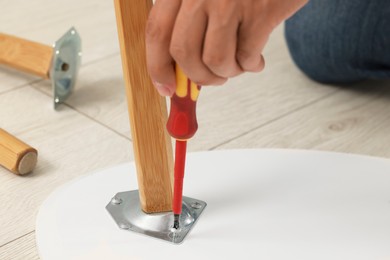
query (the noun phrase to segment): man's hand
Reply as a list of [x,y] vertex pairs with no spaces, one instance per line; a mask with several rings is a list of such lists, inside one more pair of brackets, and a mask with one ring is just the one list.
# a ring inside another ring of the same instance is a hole
[[309,0],[157,0],[150,13],[147,25],[146,34],[147,62],[150,75],[156,87],[161,95],[169,96],[173,94],[176,88],[175,79],[174,62],[178,63],[185,73],[191,80],[200,85],[220,85],[226,82],[228,78],[236,76],[244,72],[260,72],[264,67],[264,60],[261,54],[271,32],[277,25],[290,16],[305,4]]

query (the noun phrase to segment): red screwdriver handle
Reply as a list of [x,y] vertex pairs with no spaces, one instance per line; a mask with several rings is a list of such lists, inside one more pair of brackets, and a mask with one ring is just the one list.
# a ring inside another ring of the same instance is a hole
[[166,126],[168,131],[171,136],[178,140],[187,140],[194,136],[198,128],[197,120],[196,115],[196,104],[197,100],[201,87],[192,82],[183,72],[177,65],[176,68],[176,82],[177,86],[176,91],[171,98],[170,112]]

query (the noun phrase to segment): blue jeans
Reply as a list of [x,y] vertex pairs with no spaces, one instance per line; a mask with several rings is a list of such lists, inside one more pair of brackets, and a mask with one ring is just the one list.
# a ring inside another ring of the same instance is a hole
[[370,79],[390,79],[390,0],[309,0],[308,4],[286,21],[285,32],[286,40],[293,60],[302,71],[311,78],[317,81],[327,83],[347,83]]

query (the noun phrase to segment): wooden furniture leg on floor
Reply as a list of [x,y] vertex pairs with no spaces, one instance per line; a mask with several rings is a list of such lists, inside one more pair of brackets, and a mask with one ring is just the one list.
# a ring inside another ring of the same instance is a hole
[[33,148],[25,143],[4,130],[0,128],[0,165],[12,172],[19,175],[24,175],[31,172],[34,168],[37,162],[37,150]]
[[0,64],[31,74],[38,76],[44,79],[50,79],[52,83],[53,93],[54,108],[57,108],[59,104],[64,102],[71,93],[76,81],[77,76],[81,60],[81,40],[76,30],[72,28],[67,32],[51,46],[35,42],[10,35],[0,33]]
[[53,52],[53,48],[50,46],[20,38],[13,36],[0,33],[0,63],[28,73],[36,75],[45,79],[49,79],[49,74],[52,61]]
[[152,5],[152,0],[114,0],[115,6],[124,77],[125,81],[134,152],[136,165],[141,207],[147,213],[154,213],[167,211],[171,211],[172,201],[173,165],[173,157],[171,140],[165,129],[167,117],[167,110],[165,98],[162,98],[155,89],[148,75],[146,64],[145,37],[145,30],[148,13]]

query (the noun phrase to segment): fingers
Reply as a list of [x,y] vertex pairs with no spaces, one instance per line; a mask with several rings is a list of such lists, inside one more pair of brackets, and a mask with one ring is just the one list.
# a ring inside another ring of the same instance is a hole
[[183,2],[177,17],[171,40],[170,52],[175,61],[176,61],[188,77],[197,84],[202,85],[222,85],[228,78],[219,76],[212,72],[204,63],[202,59],[203,45],[208,21],[207,16],[203,8],[196,6],[202,3],[202,1],[192,0],[183,1]]
[[205,39],[202,59],[205,65],[216,75],[226,78],[237,76],[243,72],[236,59],[237,39],[237,33],[239,21],[232,12],[237,11],[232,8],[229,10],[223,10],[225,16],[214,15],[210,16]]
[[152,9],[148,20],[146,32],[147,61],[149,73],[160,94],[172,96],[176,88],[174,64],[176,62],[190,79],[200,85],[222,85],[228,78],[236,76],[246,71],[258,72],[264,69],[264,59],[261,53],[273,28],[267,20],[269,10],[264,8],[264,2],[219,1],[181,0],[157,0],[155,5]]
[[253,22],[247,22],[243,21],[241,25],[239,30],[236,57],[237,60],[242,69],[242,70],[250,72],[259,72],[263,70],[265,65],[264,59],[261,54],[266,43],[268,39],[270,33],[265,26],[261,26],[261,24],[257,24]]
[[174,92],[176,88],[176,83],[174,66],[174,62],[170,54],[169,49],[172,34],[177,14],[180,8],[181,0],[157,0],[150,13],[146,28],[146,51],[147,65],[150,76],[155,86],[161,95],[166,96],[171,96]]

